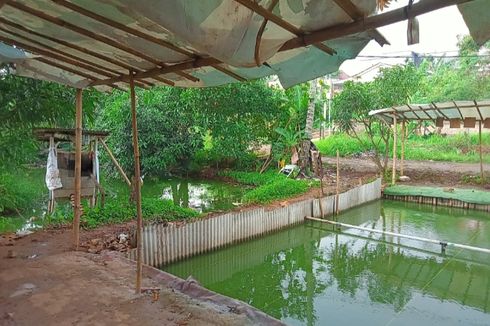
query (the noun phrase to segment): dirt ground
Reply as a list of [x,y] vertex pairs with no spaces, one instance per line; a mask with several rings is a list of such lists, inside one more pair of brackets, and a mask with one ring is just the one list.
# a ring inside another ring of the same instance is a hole
[[[486,184],[482,185],[474,183],[468,182],[468,176],[478,176],[480,173],[480,165],[477,163],[459,163],[428,161],[405,161],[405,170],[404,174],[410,177],[411,180],[402,184],[414,185],[452,187],[482,189],[490,189],[490,184]],[[364,173],[371,174],[376,172],[376,165],[368,158],[341,158],[340,163],[341,169],[345,175],[349,175],[359,173]],[[336,158],[324,157],[323,160],[328,166],[332,166],[336,163]],[[483,166],[487,176],[490,174],[490,163]]]
[[[116,253],[108,254],[93,254],[71,250],[71,229],[40,231],[22,238],[9,241],[4,237],[0,250],[0,325],[165,325],[251,325],[256,323],[231,305],[220,305],[204,300],[195,299],[172,288],[168,282],[152,277],[160,272],[153,269],[153,275],[145,269],[144,287],[161,289],[157,300],[150,294],[136,295],[134,291],[135,265]],[[84,239],[101,235],[99,229],[94,235],[84,231]]]
[[[81,235],[81,251],[72,251],[72,234],[70,229],[45,230],[17,239],[13,236],[0,236],[0,325],[158,325],[231,325],[280,324],[274,318],[260,324],[254,317],[263,313],[253,311],[250,315],[235,307],[254,309],[236,300],[215,294],[198,286],[201,296],[190,296],[180,289],[187,284],[181,280],[173,281],[169,275],[150,268],[145,269],[144,287],[161,289],[157,301],[152,294],[135,295],[134,291],[135,267],[119,253],[100,251],[113,246],[114,238],[121,233],[130,234],[135,223],[107,226],[92,230],[82,230]],[[468,187],[477,187],[463,182],[461,176],[479,173],[479,164],[464,164],[406,161],[406,174],[412,178],[409,184]],[[374,164],[367,159],[341,159],[341,178],[340,192],[345,191],[355,186],[374,180],[376,173]],[[324,196],[334,194],[336,190],[335,158],[325,158]],[[299,197],[273,203],[271,207],[322,195],[320,189],[314,189]],[[116,243],[115,250],[124,251],[126,247],[119,248]],[[91,245],[96,240],[97,250]],[[490,165],[486,164],[485,168],[490,171]]]

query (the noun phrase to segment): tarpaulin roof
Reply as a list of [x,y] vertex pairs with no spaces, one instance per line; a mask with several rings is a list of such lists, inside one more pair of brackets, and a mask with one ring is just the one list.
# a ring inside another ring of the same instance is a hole
[[336,71],[342,62],[356,57],[372,38],[382,45],[387,42],[375,28],[449,5],[463,3],[460,8],[471,31],[481,41],[488,40],[490,19],[480,19],[478,15],[488,15],[490,0],[423,0],[410,6],[375,16],[376,0],[185,0],[103,0],[0,0],[0,41],[39,55],[35,59],[16,61],[16,74],[29,77],[54,81],[79,88],[94,86],[105,89],[109,87],[125,87],[131,68],[139,86],[145,87],[161,84],[186,87],[213,86],[277,74],[283,86],[288,87]]
[[394,122],[392,117],[396,116],[398,121],[408,120],[416,120],[420,121],[427,120],[435,120],[439,119],[448,120],[456,119],[463,120],[468,118],[476,120],[473,121],[490,121],[490,100],[483,100],[481,101],[457,101],[426,104],[409,104],[377,110],[370,111],[368,115],[376,115],[390,123]]

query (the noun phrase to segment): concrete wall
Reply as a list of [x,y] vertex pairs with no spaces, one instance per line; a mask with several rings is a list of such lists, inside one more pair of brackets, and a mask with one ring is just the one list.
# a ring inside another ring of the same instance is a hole
[[[162,224],[151,224],[144,227],[143,232],[143,263],[153,266],[161,266],[171,262],[250,239],[296,224],[304,222],[304,216],[321,217],[319,201],[322,201],[324,213],[327,217],[335,211],[335,195],[317,199],[310,199],[269,210],[260,208],[228,213],[214,217],[187,222]],[[381,198],[381,178],[376,181],[357,187],[339,195],[339,210],[341,211]],[[136,259],[136,250],[132,249],[128,254],[129,259]]]

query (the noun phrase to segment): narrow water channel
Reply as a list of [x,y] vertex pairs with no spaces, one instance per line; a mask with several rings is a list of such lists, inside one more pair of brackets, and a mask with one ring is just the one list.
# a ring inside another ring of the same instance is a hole
[[[337,232],[329,225],[309,222],[261,238],[163,267],[164,270],[183,278],[191,276],[209,289],[241,300],[291,325],[490,325],[490,255],[458,249],[448,249],[445,256],[440,255],[440,246],[348,229]],[[490,248],[490,218],[487,213],[388,201],[378,201],[347,212],[339,216],[339,221],[371,228],[476,246]]]

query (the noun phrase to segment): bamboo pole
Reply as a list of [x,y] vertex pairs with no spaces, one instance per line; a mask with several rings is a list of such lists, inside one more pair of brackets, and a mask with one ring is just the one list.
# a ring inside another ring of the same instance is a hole
[[392,184],[393,186],[396,182],[396,166],[397,152],[396,154],[397,146],[397,120],[396,115],[393,115],[393,155],[392,178]]
[[75,172],[74,170],[75,180],[74,184],[75,186],[74,213],[73,228],[74,240],[74,244],[75,250],[79,250],[79,232],[81,209],[81,158],[82,136],[82,89],[77,89],[76,94],[76,110],[75,133]]
[[480,179],[482,184],[484,180],[483,162],[482,151],[482,122],[480,119],[479,124],[479,147],[480,165]]
[[401,150],[400,170],[400,175],[403,176],[404,174],[404,165],[405,153],[405,149],[406,131],[405,120],[402,121],[401,131],[402,135]]
[[129,179],[120,165],[110,149],[106,144],[104,140],[100,138],[99,139],[99,140],[108,154],[112,161],[127,184],[131,187],[131,183]]
[[339,150],[337,150],[336,169],[336,191],[335,206],[335,210],[337,216],[339,213],[339,183],[340,179],[339,166]]
[[136,98],[134,86],[134,75],[133,71],[129,71],[130,79],[130,98],[131,102],[132,124],[133,147],[134,151],[134,176],[134,190],[136,197],[137,219],[137,264],[135,292],[138,294],[141,293],[142,273],[142,219],[141,196],[141,188],[140,165],[140,157],[138,141],[138,135],[136,111]]

